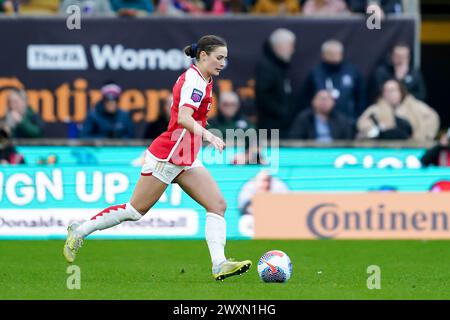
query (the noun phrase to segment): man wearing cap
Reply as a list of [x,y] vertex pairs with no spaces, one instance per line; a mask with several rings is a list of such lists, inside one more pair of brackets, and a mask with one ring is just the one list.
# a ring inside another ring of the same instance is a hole
[[95,107],[88,115],[83,125],[81,133],[81,138],[108,138],[115,139],[134,138],[134,132],[132,123],[129,112],[120,109],[118,103],[122,90],[118,85],[112,82],[108,82],[101,88],[102,97],[101,101],[97,103]]

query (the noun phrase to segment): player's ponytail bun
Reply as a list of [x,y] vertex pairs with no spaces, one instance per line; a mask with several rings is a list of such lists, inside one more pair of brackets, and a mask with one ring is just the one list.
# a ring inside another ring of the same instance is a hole
[[194,43],[190,45],[185,47],[184,51],[186,55],[192,58],[196,58],[197,54],[198,45],[195,43]]
[[218,47],[226,47],[227,45],[224,39],[220,37],[213,35],[207,35],[200,38],[197,43],[194,43],[184,48],[184,51],[186,55],[192,58],[196,58],[198,61],[201,51],[205,51],[208,55]]

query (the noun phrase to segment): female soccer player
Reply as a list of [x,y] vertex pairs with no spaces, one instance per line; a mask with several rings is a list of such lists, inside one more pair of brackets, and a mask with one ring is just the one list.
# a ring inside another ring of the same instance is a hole
[[73,224],[68,227],[68,233],[63,252],[67,262],[73,262],[84,238],[95,231],[107,229],[126,221],[137,221],[148,212],[161,196],[169,184],[176,183],[190,196],[206,209],[206,218],[205,235],[212,262],[212,274],[217,281],[246,272],[253,263],[249,260],[237,262],[226,259],[224,251],[226,240],[226,222],[224,218],[226,203],[215,181],[196,156],[201,147],[202,137],[222,153],[225,143],[206,129],[207,115],[211,105],[213,76],[218,76],[224,67],[227,56],[227,44],[222,38],[212,35],[205,35],[198,42],[185,48],[185,53],[195,59],[195,63],[179,77],[174,86],[170,120],[167,130],[155,139],[146,152],[145,161],[138,181],[131,199],[128,203],[109,207],[80,225]]

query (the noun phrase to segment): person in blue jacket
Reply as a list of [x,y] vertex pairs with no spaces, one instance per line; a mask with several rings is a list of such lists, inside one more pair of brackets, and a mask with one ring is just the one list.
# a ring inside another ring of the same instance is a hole
[[304,85],[300,104],[302,109],[307,108],[315,93],[324,89],[330,92],[336,103],[335,109],[355,121],[366,108],[366,90],[364,81],[362,76],[358,69],[352,64],[344,60],[344,47],[342,43],[336,40],[329,40],[323,43],[321,50],[321,62],[315,67],[311,71],[306,80]]
[[98,102],[92,111],[88,115],[83,125],[81,133],[81,138],[100,138],[121,139],[134,138],[134,133],[133,124],[129,112],[120,109],[118,102],[122,91],[118,85],[112,82],[108,82],[101,88],[102,96],[102,100]]

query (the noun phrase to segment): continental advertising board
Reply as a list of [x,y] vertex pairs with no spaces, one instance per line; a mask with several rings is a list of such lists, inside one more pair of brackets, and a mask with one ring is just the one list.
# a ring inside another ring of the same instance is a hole
[[253,213],[255,221],[255,238],[260,239],[450,239],[449,223],[450,219],[450,202],[448,193],[386,193],[382,192],[368,193],[329,193],[319,194],[297,193],[285,194],[258,194],[253,199]]

